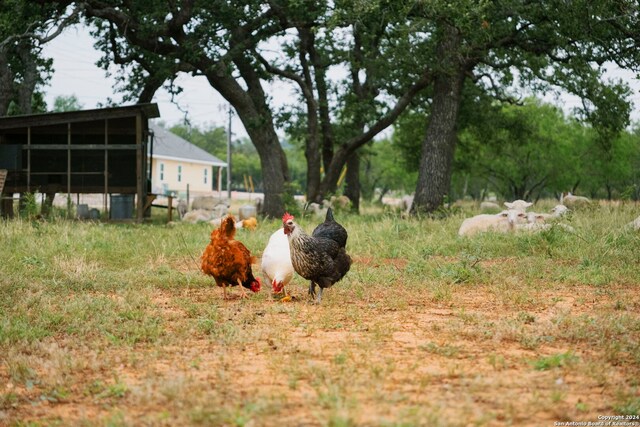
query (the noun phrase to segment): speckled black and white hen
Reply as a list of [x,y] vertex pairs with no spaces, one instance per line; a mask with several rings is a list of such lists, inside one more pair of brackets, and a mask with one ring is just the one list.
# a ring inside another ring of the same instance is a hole
[[315,288],[317,284],[320,289],[317,295],[317,303],[321,302],[323,290],[330,287],[343,278],[350,268],[352,261],[345,249],[347,238],[347,231],[333,219],[332,211],[329,209],[324,223],[318,226],[311,236],[307,235],[295,221],[293,216],[287,213],[283,217],[283,226],[289,240],[292,264],[296,272],[301,276],[310,281],[309,293],[312,298],[316,296]]

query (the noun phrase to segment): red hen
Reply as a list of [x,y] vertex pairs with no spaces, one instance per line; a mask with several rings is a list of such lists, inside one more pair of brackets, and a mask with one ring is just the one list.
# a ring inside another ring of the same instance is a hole
[[253,276],[251,264],[257,260],[252,257],[249,250],[240,242],[234,239],[236,231],[235,220],[232,215],[228,215],[222,221],[218,229],[213,230],[211,234],[211,241],[205,249],[202,258],[201,268],[204,273],[213,277],[219,287],[223,287],[224,299],[227,299],[226,287],[239,285],[242,292],[241,296],[246,297],[245,287],[254,292],[259,292],[261,285],[260,279]]

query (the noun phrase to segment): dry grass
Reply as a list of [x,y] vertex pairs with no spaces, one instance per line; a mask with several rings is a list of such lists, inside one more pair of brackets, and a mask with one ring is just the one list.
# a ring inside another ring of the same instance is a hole
[[[306,283],[297,276],[292,291],[300,298],[291,304],[272,300],[268,289],[245,300],[222,301],[222,292],[197,270],[196,260],[207,242],[210,229],[205,225],[110,225],[64,222],[0,222],[0,238],[4,248],[0,257],[0,425],[242,425],[251,426],[446,425],[552,425],[556,421],[598,421],[598,415],[637,414],[640,409],[640,236],[620,229],[638,214],[637,208],[621,206],[576,214],[571,221],[575,235],[556,230],[538,235],[485,235],[466,240],[455,237],[463,214],[440,220],[399,218],[391,215],[337,218],[350,230],[348,249],[356,261],[345,279],[327,292],[320,307],[306,301]],[[278,222],[262,222],[255,232],[241,231],[238,235],[258,257]],[[316,221],[304,218],[301,225],[310,231]]]

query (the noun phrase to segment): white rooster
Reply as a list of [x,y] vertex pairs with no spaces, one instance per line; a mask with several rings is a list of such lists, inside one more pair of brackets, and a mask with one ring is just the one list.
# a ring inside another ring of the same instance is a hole
[[289,242],[283,228],[280,228],[271,235],[268,243],[263,253],[261,263],[261,269],[272,285],[275,295],[281,292],[285,295],[280,301],[288,301],[292,299],[286,292],[284,287],[292,280],[294,274],[294,270],[291,259]]

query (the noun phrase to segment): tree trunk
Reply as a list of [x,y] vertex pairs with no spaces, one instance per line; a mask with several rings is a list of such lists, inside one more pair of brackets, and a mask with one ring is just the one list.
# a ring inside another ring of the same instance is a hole
[[235,109],[259,155],[264,186],[264,201],[261,214],[279,219],[284,213],[285,209],[283,195],[290,179],[286,157],[274,128],[270,109],[267,104],[267,97],[262,89],[259,77],[244,58],[240,58],[235,62],[249,88],[245,90],[238,84],[237,80],[219,68],[207,74],[208,81]]
[[306,194],[308,202],[319,202],[320,194],[319,196],[321,178],[320,169],[320,165],[321,161],[320,156],[319,146],[317,138],[317,133],[313,133],[310,122],[305,149],[305,156],[307,163],[307,183]]
[[17,46],[18,52],[21,62],[23,75],[21,83],[18,88],[18,103],[20,114],[32,114],[33,110],[32,106],[33,94],[39,79],[38,67],[33,50],[34,49],[30,40],[23,40]]
[[0,117],[4,116],[7,114],[12,97],[13,85],[13,76],[9,69],[8,50],[0,47]]
[[357,213],[359,212],[360,188],[360,181],[359,177],[360,169],[360,158],[359,151],[356,151],[351,154],[347,160],[346,185],[344,193],[352,202],[351,208],[352,212]]
[[285,211],[284,200],[284,193],[290,180],[286,156],[279,142],[279,139],[272,126],[265,126],[255,129],[249,130],[249,127],[243,118],[244,123],[252,142],[255,146],[261,161],[261,168],[263,177],[264,193],[264,200],[262,214],[270,217],[281,218]]
[[[306,101],[307,111],[307,132],[305,146],[305,155],[307,162],[307,184],[306,195],[309,202],[319,202],[319,195],[321,176],[320,135],[320,126],[318,114],[318,104],[314,96],[314,82],[307,58],[307,52],[315,53],[314,46],[314,35],[309,28],[299,28],[300,41],[299,56],[300,63],[303,71],[303,77],[299,82],[303,94]],[[316,81],[325,79],[323,74],[321,79],[317,76]],[[313,54],[311,54],[312,63],[314,58]]]
[[328,194],[334,193],[337,188],[337,183],[339,179],[342,169],[346,163],[349,155],[346,150],[341,148],[334,153],[329,169],[325,170],[325,174],[320,186],[320,193],[321,197],[325,197]]
[[452,165],[456,141],[456,123],[461,97],[461,90],[464,78],[461,72],[457,75],[437,77],[434,86],[434,95],[430,120],[422,147],[420,167],[413,206],[412,213],[430,213],[442,206],[445,196],[449,191]]
[[456,59],[457,48],[459,43],[458,36],[455,29],[449,27],[438,49],[443,62],[443,69],[435,76],[433,100],[431,108],[431,113],[425,139],[422,145],[420,166],[414,201],[410,213],[431,213],[443,205],[444,197],[449,191],[451,179],[452,165],[456,141],[456,124],[460,105],[465,74],[463,66]]

